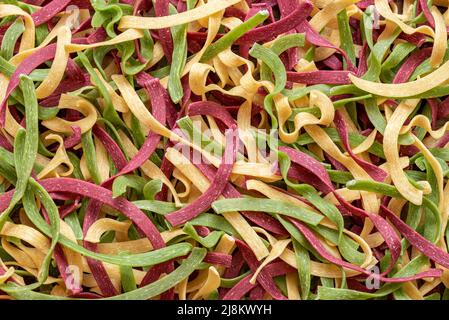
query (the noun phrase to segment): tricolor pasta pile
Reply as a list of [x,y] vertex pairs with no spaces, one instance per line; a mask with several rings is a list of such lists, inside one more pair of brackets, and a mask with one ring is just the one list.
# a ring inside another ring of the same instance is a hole
[[449,213],[449,155],[448,142],[449,90],[448,5],[446,1],[330,0],[157,0],[153,1],[15,0],[0,3],[0,299],[274,299],[278,300],[335,299],[449,299],[448,217]]

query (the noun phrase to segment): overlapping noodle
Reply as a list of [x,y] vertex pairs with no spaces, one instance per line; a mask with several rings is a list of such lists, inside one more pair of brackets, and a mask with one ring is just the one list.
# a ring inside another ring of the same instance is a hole
[[449,217],[449,97],[448,4],[443,1],[278,0],[274,1],[207,0],[155,1],[151,7],[143,1],[93,1],[74,13],[66,0],[0,4],[0,285],[1,299],[49,299],[230,300],[402,299],[427,300],[447,299],[449,287],[448,221]]

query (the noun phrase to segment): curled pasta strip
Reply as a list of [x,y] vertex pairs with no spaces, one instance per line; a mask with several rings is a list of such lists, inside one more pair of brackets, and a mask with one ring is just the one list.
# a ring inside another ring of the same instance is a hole
[[103,218],[96,221],[91,225],[86,234],[83,240],[95,243],[99,243],[102,235],[108,231],[114,231],[120,233],[126,233],[131,225],[131,221],[124,221],[122,222],[107,218]]
[[[70,160],[68,156],[64,147],[64,142],[61,136],[56,134],[50,134],[45,137],[46,140],[52,140],[58,142],[59,146],[55,154],[51,160],[46,165],[38,175],[38,178],[41,179],[50,175],[69,176],[71,175],[74,169],[73,165]],[[62,164],[67,165],[67,171],[62,171],[61,167]]]
[[104,146],[101,141],[97,138],[95,137],[94,141],[95,143],[96,157],[99,176],[101,183],[105,181],[109,178],[110,168],[108,154]]
[[[224,218],[234,227],[243,239],[252,247],[257,258],[261,259],[269,254],[267,249],[261,240],[240,213],[236,212],[228,212],[223,214]],[[210,183],[204,175],[186,158],[178,151],[170,147],[167,151],[166,156],[170,162],[172,162],[200,191],[204,192],[209,187]]]
[[405,34],[421,33],[425,34],[429,36],[434,37],[434,33],[433,29],[427,26],[421,26],[417,28],[411,27],[402,21],[396,14],[392,12],[387,0],[375,0],[375,6],[379,13],[386,19],[396,24]]
[[4,226],[0,233],[1,236],[7,236],[16,238],[24,241],[36,248],[40,250],[44,253],[48,251],[50,244],[49,240],[41,233],[35,229],[31,227],[20,224],[15,224],[7,222]]
[[400,129],[404,122],[414,109],[418,102],[418,100],[407,100],[403,102],[396,108],[385,129],[384,138],[384,149],[388,170],[392,180],[399,192],[408,200],[414,204],[421,205],[422,201],[423,191],[418,189],[409,182],[404,172],[400,167],[399,163],[398,138]]
[[210,268],[209,266],[207,278],[204,282],[200,289],[192,296],[192,299],[195,300],[202,298],[208,297],[210,293],[219,288],[221,279],[219,274],[215,267],[211,266]]
[[294,119],[295,128],[293,132],[288,133],[283,129],[284,125],[287,121],[292,113],[286,97],[274,98],[280,125],[280,136],[283,141],[287,143],[292,143],[298,138],[299,132],[304,126],[311,125],[322,125],[327,126],[332,123],[334,116],[334,107],[332,101],[324,94],[321,91],[313,90],[310,92],[309,103],[309,107],[318,107],[321,113],[321,117],[318,118],[308,112],[298,113]]
[[62,79],[68,62],[69,54],[65,49],[65,45],[70,44],[71,42],[71,33],[69,27],[62,27],[58,32],[57,40],[55,57],[54,59],[48,75],[44,81],[36,88],[36,95],[38,99],[42,99],[47,97],[53,93]]
[[0,4],[0,17],[2,18],[8,16],[17,15],[23,17],[25,22],[25,30],[23,34],[19,49],[19,52],[30,49],[34,48],[35,42],[35,25],[33,20],[31,16],[26,12],[20,8],[16,6],[8,4]]
[[173,172],[173,177],[177,179],[177,180],[181,182],[185,189],[184,192],[180,193],[178,193],[179,198],[183,198],[188,197],[191,191],[191,183],[176,167]]

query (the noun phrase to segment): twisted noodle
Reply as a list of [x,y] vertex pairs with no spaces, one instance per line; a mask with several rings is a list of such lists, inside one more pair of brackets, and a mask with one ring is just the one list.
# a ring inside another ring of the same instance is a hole
[[153,9],[139,2],[94,2],[76,12],[69,10],[68,1],[44,1],[42,5],[0,3],[0,299],[75,299],[80,298],[205,300],[212,299],[411,299],[416,300],[447,299],[449,284],[448,224],[449,212],[448,149],[448,45],[449,10],[446,1],[405,1],[311,0],[244,1],[236,0],[180,1],[155,1]]

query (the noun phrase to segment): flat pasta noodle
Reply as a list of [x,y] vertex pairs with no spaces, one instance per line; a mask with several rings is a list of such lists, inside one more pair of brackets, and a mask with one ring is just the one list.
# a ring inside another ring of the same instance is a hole
[[413,97],[419,95],[436,87],[448,80],[447,72],[449,71],[449,61],[447,61],[437,69],[429,74],[423,77],[413,81],[404,83],[394,84],[381,83],[373,82],[359,78],[353,75],[349,74],[350,79],[356,87],[370,93],[383,97],[402,98]]
[[156,1],[152,6],[126,1],[84,2],[57,1],[0,4],[0,299],[83,300],[281,300],[342,299],[447,300],[449,287],[448,221],[449,217],[449,130],[448,4],[443,1],[288,0],[251,2],[238,0]]
[[198,291],[193,295],[192,299],[195,300],[197,299],[206,297],[219,287],[220,283],[220,277],[217,271],[214,267],[210,267],[208,271],[208,276],[204,283]]
[[20,52],[26,50],[34,48],[35,38],[35,25],[33,20],[31,16],[26,12],[17,6],[9,4],[0,4],[0,17],[3,17],[15,15],[23,16],[25,21],[25,30],[21,42],[19,49]]
[[[223,215],[228,221],[240,234],[249,243],[250,243],[255,252],[256,256],[261,259],[268,255],[268,251],[261,240],[257,235],[250,227],[250,226],[238,212],[228,212]],[[210,183],[204,175],[202,175],[200,171],[191,164],[190,161],[177,151],[173,149],[168,149],[167,155],[171,160],[186,177],[191,177],[191,180],[200,191],[206,190]]]
[[103,218],[98,220],[92,224],[85,235],[84,240],[94,243],[99,243],[101,237],[105,232],[109,231],[113,231],[117,233],[127,233],[128,230],[131,224],[128,222],[121,222],[111,219],[107,218]]
[[119,26],[120,29],[132,28],[147,29],[161,29],[191,22],[202,19],[227,8],[240,2],[240,0],[219,0],[217,1],[211,1],[205,4],[199,6],[194,9],[173,15],[164,17],[156,17],[152,18],[148,17],[142,17],[126,16],[122,17]]
[[392,179],[394,184],[404,197],[415,205],[420,205],[422,202],[423,191],[418,189],[409,182],[403,171],[399,166],[399,155],[397,145],[397,141],[399,133],[399,129],[416,106],[419,100],[406,100],[398,106],[389,121],[385,130],[384,142],[385,148],[385,154],[388,166],[388,170]]
[[436,7],[432,7],[431,10],[432,15],[435,21],[435,28],[434,47],[430,59],[430,65],[433,67],[438,67],[443,60],[445,52],[447,48],[446,33],[446,25],[443,16]]
[[[52,141],[50,140],[56,141],[59,145],[54,156],[42,169],[39,173],[37,177],[41,179],[49,175],[66,176],[70,176],[74,169],[73,165],[68,157],[68,156],[64,147],[64,143],[62,137],[56,134],[49,134],[44,138],[48,141]],[[63,163],[67,168],[66,170],[60,167]]]
[[337,13],[353,4],[358,2],[360,0],[340,0],[336,1],[329,2],[318,12],[313,16],[309,23],[318,33],[328,24],[330,20],[334,18],[335,13]]

